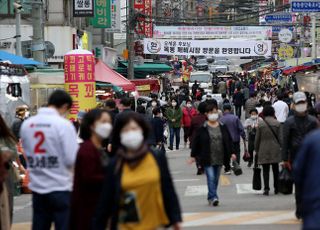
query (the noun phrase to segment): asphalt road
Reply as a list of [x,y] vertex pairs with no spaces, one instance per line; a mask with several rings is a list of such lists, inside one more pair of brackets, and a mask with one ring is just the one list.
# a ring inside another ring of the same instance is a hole
[[[271,194],[267,197],[260,194],[263,192],[255,192],[251,190],[252,170],[242,164],[244,174],[238,177],[233,175],[230,176],[222,175],[219,189],[220,203],[220,207],[212,207],[208,206],[206,198],[207,194],[206,179],[205,175],[199,176],[195,176],[195,165],[191,166],[186,163],[190,151],[181,147],[181,151],[175,151],[167,152],[171,171],[183,211],[184,221],[183,225],[185,229],[206,229],[229,230],[296,230],[300,229],[300,224],[294,217],[294,199],[293,195],[286,196],[282,195],[274,195],[271,187]],[[13,229],[17,230],[30,229],[31,213],[31,199],[30,195],[23,195],[15,199],[15,208]]]

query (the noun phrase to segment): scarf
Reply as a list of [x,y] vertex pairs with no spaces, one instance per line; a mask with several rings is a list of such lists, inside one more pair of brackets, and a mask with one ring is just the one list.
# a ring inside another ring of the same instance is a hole
[[145,156],[149,151],[148,145],[145,142],[139,149],[135,151],[133,155],[131,155],[127,154],[127,150],[123,148],[121,148],[117,151],[117,155],[120,157],[119,166],[118,164],[119,168],[124,162],[129,164],[128,165],[131,167],[136,167],[139,163]]

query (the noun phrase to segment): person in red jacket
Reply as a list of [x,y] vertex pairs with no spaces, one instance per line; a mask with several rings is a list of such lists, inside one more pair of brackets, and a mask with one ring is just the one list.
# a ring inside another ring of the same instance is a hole
[[191,124],[191,121],[193,117],[197,115],[197,110],[193,107],[191,99],[186,101],[186,106],[183,108],[182,113],[183,111],[182,123],[184,130],[184,142],[185,148],[187,147],[187,143],[189,138],[189,132]]

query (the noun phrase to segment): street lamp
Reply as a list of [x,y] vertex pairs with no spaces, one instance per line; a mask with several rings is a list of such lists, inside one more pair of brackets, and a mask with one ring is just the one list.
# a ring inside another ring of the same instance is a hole
[[23,9],[22,4],[21,6],[20,2],[14,2],[13,5],[15,10],[16,28],[16,36],[15,34],[16,42],[16,55],[18,56],[22,56],[21,45],[21,27],[20,29],[21,23],[21,12]]

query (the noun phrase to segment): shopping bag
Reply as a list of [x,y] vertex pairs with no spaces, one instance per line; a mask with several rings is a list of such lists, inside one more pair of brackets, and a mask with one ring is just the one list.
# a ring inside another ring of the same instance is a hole
[[257,166],[256,165],[253,169],[253,180],[252,182],[253,190],[258,190],[258,191],[262,189],[261,173],[261,168]]
[[243,172],[242,173],[242,168],[240,166],[237,161],[233,160],[235,161],[232,161],[232,169],[235,175],[238,176],[242,174]]
[[279,192],[286,195],[291,194],[292,194],[293,190],[293,180],[291,171],[287,168],[285,167],[284,166],[279,174],[279,179],[278,184],[279,188]]

